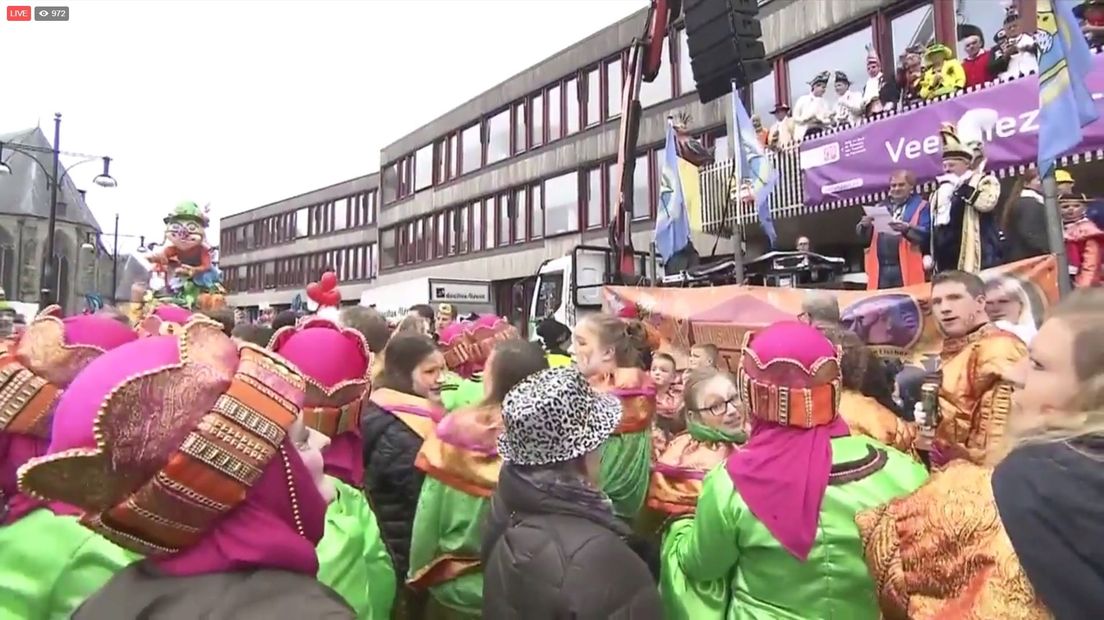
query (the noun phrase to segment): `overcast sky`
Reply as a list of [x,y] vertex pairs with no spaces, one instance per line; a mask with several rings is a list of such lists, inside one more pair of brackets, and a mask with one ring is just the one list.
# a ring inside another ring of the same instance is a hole
[[378,170],[380,148],[577,41],[647,5],[647,0],[157,0],[69,0],[70,22],[0,22],[1,134],[40,124],[51,140],[53,112],[63,113],[61,150],[111,156],[118,189],[100,189],[91,183],[99,165],[91,162],[71,172],[79,187],[88,188],[89,205],[106,230],[116,210],[122,213],[121,233],[161,236],[163,215],[182,199],[211,204],[214,219]]

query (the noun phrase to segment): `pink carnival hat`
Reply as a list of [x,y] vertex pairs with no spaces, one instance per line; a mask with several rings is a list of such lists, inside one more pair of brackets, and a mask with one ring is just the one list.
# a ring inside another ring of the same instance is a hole
[[753,416],[779,425],[806,428],[828,424],[837,416],[840,391],[840,351],[816,328],[796,321],[788,321],[774,324],[763,330],[745,335],[741,364],[737,374],[742,398]]
[[438,337],[447,366],[462,376],[469,377],[481,371],[496,343],[500,341],[519,337],[518,330],[505,319],[491,314],[479,316],[475,321],[453,323],[443,330]]
[[78,315],[62,319],[60,309],[52,305],[39,314],[27,328],[15,345],[0,357],[0,431],[30,435],[45,438],[49,436],[52,413],[59,395],[86,366],[105,352],[137,339],[135,331],[112,318],[94,315]]
[[[53,422],[49,454],[32,460],[19,470],[20,490],[41,500],[65,502],[85,511],[81,523],[117,544],[145,555],[168,554],[193,546],[243,500],[281,450],[289,427],[294,423],[304,397],[304,378],[285,361],[254,345],[237,344],[223,333],[220,323],[198,315],[187,321],[175,335],[141,338],[102,355],[77,377],[59,400]],[[323,508],[310,529],[321,538]]]
[[175,332],[192,317],[194,313],[180,306],[169,304],[162,304],[153,309],[145,318],[140,321],[136,329],[139,335],[143,337],[158,335],[167,335]]
[[361,405],[371,394],[370,372],[372,367],[372,356],[362,335],[358,331],[341,327],[326,319],[309,318],[297,325],[280,328],[270,340],[269,349],[291,362],[303,373],[307,385],[303,413],[307,425],[331,437],[358,429]]

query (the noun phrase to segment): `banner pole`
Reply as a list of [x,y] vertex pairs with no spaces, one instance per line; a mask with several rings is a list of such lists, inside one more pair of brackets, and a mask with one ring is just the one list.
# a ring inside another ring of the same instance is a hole
[[1057,258],[1057,273],[1059,296],[1064,297],[1070,293],[1072,289],[1068,258],[1066,252],[1058,198],[1057,183],[1055,175],[1056,166],[1052,166],[1050,170],[1042,180],[1048,244],[1050,251]]
[[[732,216],[731,234],[733,245],[734,274],[737,285],[745,285],[743,237],[742,223],[740,219],[742,207],[741,178],[735,179],[737,186],[734,198],[731,187],[726,188],[729,194],[729,200],[733,202],[734,212]],[[735,172],[737,165],[742,167],[743,163],[736,160],[740,155],[741,140],[739,124],[734,116],[734,105],[729,105],[726,116],[727,134],[730,156],[732,160]],[[738,96],[735,78],[731,82],[730,97]]]

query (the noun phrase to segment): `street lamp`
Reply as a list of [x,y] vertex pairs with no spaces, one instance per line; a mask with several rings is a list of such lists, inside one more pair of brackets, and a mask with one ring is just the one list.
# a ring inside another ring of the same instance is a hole
[[[60,137],[61,113],[55,113],[54,121],[55,129],[52,149],[47,149],[26,145],[16,146],[0,142],[0,176],[13,174],[11,167],[2,160],[3,148],[6,146],[14,152],[27,156],[38,165],[51,184],[51,201],[48,219],[46,245],[42,261],[40,284],[40,307],[46,307],[56,302],[56,291],[54,290],[53,257],[55,246],[56,221],[58,206],[58,193],[59,187],[72,168],[78,165],[99,159],[103,161],[103,172],[92,181],[101,187],[110,188],[118,187],[117,181],[111,176],[109,171],[111,158],[102,156],[87,156],[81,161],[60,171]],[[51,153],[53,157],[53,172],[48,171],[33,153]]]
[[[112,257],[113,263],[112,268],[111,299],[112,305],[116,305],[118,301],[117,294],[119,257],[118,256],[118,242],[120,237],[131,238],[139,238],[141,247],[145,245],[145,235],[119,235],[119,215],[117,211],[114,217],[113,246]],[[85,250],[95,250],[96,248],[90,241],[90,237],[86,237],[86,241],[80,247]],[[113,181],[115,180],[106,174],[106,166],[105,165],[105,174],[100,176],[104,176]],[[97,236],[102,238],[103,233],[96,233]]]

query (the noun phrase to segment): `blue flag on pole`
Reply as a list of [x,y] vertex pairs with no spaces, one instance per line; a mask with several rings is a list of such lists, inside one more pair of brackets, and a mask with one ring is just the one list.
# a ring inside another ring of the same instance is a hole
[[1092,55],[1073,14],[1074,0],[1037,0],[1037,39],[1040,51],[1039,68],[1039,109],[1038,170],[1041,175],[1049,174],[1057,159],[1083,140],[1082,128],[1098,118],[1094,101],[1086,86],[1086,78],[1092,67]]
[[734,85],[731,96],[734,124],[739,130],[736,152],[734,157],[737,168],[735,176],[739,184],[738,198],[741,202],[749,197],[754,200],[759,221],[773,249],[777,243],[777,236],[768,204],[768,199],[776,184],[779,175],[761,143],[737,90]]
[[665,149],[663,154],[659,203],[654,234],[657,253],[665,262],[690,243],[690,224],[679,175],[678,154],[676,136],[673,125],[668,124]]

